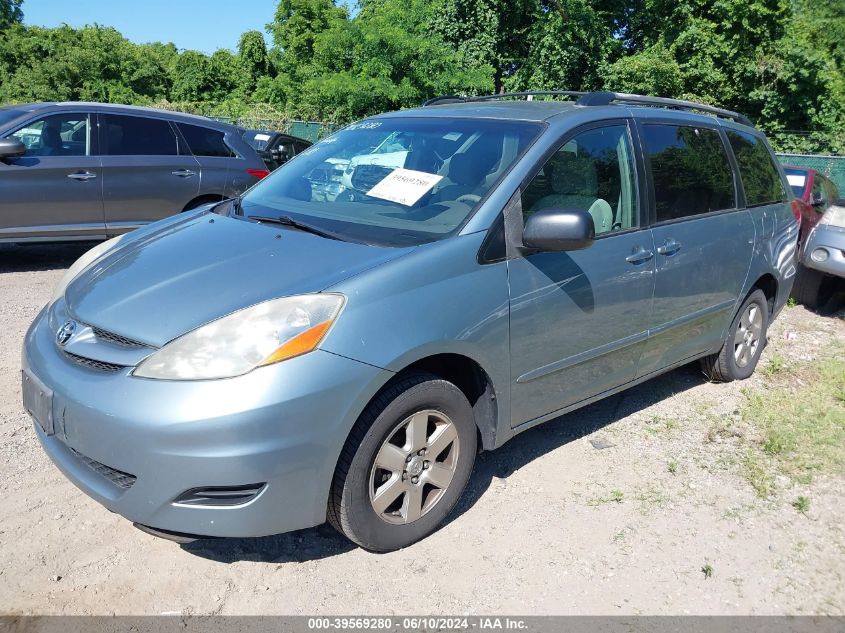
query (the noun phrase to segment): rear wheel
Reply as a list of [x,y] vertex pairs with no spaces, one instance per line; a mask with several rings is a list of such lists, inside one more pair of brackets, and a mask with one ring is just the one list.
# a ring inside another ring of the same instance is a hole
[[832,297],[835,285],[835,279],[831,276],[799,264],[797,270],[792,292],[792,296],[800,303],[811,309],[816,309],[825,305]]
[[426,373],[415,373],[390,386],[368,406],[352,431],[337,466],[328,507],[328,521],[351,540],[369,550],[383,552],[406,547],[436,530],[457,502],[471,474],[477,448],[476,430],[471,407],[463,393],[453,384]]
[[710,380],[725,382],[746,379],[751,375],[756,367],[766,342],[767,330],[769,318],[768,303],[765,294],[757,288],[748,296],[733,321],[720,351],[716,354],[701,359],[701,365],[704,372]]

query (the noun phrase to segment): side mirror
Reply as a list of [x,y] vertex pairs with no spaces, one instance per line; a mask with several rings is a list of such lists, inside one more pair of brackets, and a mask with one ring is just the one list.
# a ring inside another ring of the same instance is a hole
[[812,207],[819,207],[824,206],[825,202],[823,196],[821,192],[815,192],[811,194],[811,199],[810,203]]
[[582,250],[590,246],[595,238],[595,231],[593,218],[587,211],[574,209],[546,208],[531,215],[526,222],[523,232],[523,245],[527,248],[552,252]]
[[0,159],[16,158],[25,154],[26,152],[26,147],[20,140],[13,138],[4,138],[0,140]]

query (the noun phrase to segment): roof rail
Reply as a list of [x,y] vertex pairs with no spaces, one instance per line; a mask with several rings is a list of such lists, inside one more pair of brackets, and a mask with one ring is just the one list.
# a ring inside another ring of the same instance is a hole
[[689,111],[696,111],[714,115],[724,118],[730,119],[742,124],[753,127],[752,122],[744,115],[730,110],[683,100],[613,92],[593,92],[585,95],[576,102],[580,105],[593,106],[609,105],[613,103],[653,106]]
[[559,90],[555,91],[530,91],[503,93],[491,95],[463,97],[455,95],[436,97],[423,102],[423,106],[442,105],[450,103],[480,102],[519,97],[548,96],[563,96],[578,97],[575,103],[582,106],[601,106],[615,103],[661,107],[686,111],[707,113],[735,121],[741,124],[753,127],[753,123],[744,115],[730,110],[683,100],[624,93],[602,91],[598,92],[591,92]]
[[442,96],[433,98],[428,100],[423,103],[423,107],[435,105],[441,105],[450,103],[467,102],[479,102],[520,97],[547,96],[559,96],[582,97],[591,93],[580,91],[571,91],[560,90],[556,91],[535,91],[513,92],[502,93],[487,95],[463,97],[455,95]]

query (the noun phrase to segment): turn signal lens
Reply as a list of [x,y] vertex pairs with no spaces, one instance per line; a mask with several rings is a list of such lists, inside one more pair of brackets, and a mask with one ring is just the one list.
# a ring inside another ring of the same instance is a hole
[[270,174],[270,170],[264,170],[249,168],[245,171],[250,175],[259,179],[262,179],[266,177]]
[[312,327],[290,339],[282,345],[274,352],[262,361],[258,366],[265,366],[286,360],[313,351],[319,344],[333,323],[331,319]]

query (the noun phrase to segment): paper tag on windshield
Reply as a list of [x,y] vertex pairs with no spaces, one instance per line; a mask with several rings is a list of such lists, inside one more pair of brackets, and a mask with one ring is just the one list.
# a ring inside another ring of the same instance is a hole
[[401,168],[397,168],[367,192],[368,196],[383,199],[407,206],[413,206],[418,200],[435,186],[444,176]]
[[788,182],[791,186],[796,186],[803,187],[807,178],[803,175],[793,174],[787,174],[787,178]]

